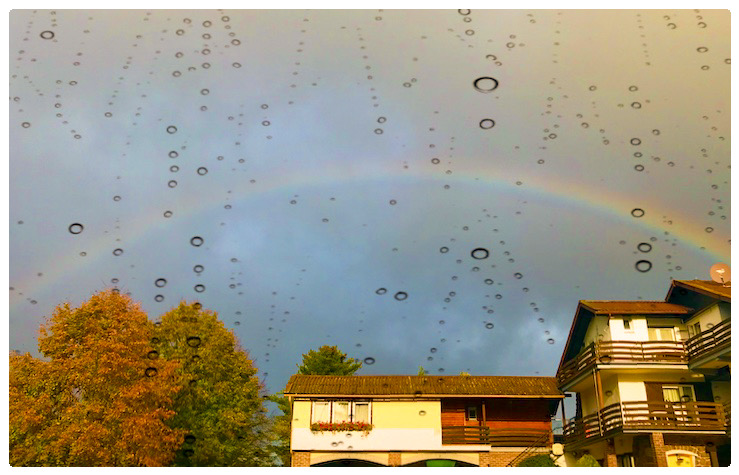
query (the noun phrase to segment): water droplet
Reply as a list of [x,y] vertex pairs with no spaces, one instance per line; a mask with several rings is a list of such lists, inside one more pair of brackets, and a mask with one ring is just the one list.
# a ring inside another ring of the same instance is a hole
[[641,140],[638,138],[632,138],[630,141],[631,145],[637,146],[641,144]]
[[21,124],[23,128],[28,128],[32,125],[28,122],[24,122]]
[[375,359],[372,357],[367,357],[364,359],[364,363],[368,365],[371,365],[375,363]]
[[397,203],[397,201],[393,199],[394,200],[390,200],[389,203],[391,205],[396,205]]
[[155,350],[154,350],[147,352],[147,357],[150,359],[156,359],[159,357],[159,353]]
[[191,245],[197,247],[201,246],[204,242],[203,238],[199,236],[193,236],[190,241]]
[[709,233],[713,232],[714,229],[711,227],[706,227],[705,230],[705,232]]
[[200,293],[204,291],[205,290],[205,286],[201,284],[198,284],[194,286],[194,289],[195,291]]
[[193,267],[193,271],[197,273],[202,273],[204,269],[205,268],[201,265],[196,265]]
[[68,229],[71,234],[80,234],[83,230],[84,228],[82,224],[78,223],[74,223],[70,225]]
[[554,344],[555,342],[555,340],[551,338],[549,338],[548,340],[547,338],[547,343],[550,344]]
[[635,208],[631,210],[631,215],[634,217],[638,218],[643,217],[645,213],[643,209],[639,208]]
[[114,250],[113,253],[114,256],[119,256],[123,254],[123,250],[120,248],[118,248]]
[[165,286],[167,284],[167,280],[163,278],[160,278],[155,281],[155,286],[160,288]]
[[399,301],[403,301],[403,300],[407,299],[408,295],[406,292],[400,291],[399,290],[394,296],[395,299]]
[[374,131],[375,134],[379,135],[383,134],[383,129],[379,128],[376,128]]
[[154,298],[156,302],[162,302],[164,300],[164,296],[160,294],[156,295],[155,298]]
[[40,36],[41,38],[47,40],[53,39],[55,36],[54,32],[52,31],[47,30],[42,32],[41,31]]
[[384,123],[386,122],[386,118],[381,116],[377,120],[378,123]]
[[484,119],[480,121],[479,125],[481,129],[487,130],[492,128],[495,126],[495,122],[491,119]]
[[521,279],[523,277],[522,273],[515,273],[514,276],[517,279]]
[[381,295],[385,294],[387,291],[387,289],[383,288],[378,288],[375,292],[376,294]]
[[157,370],[156,368],[152,367],[147,367],[145,371],[145,375],[148,377],[152,377],[156,375],[158,371]]
[[166,218],[170,218],[173,214],[173,212],[168,210],[164,212],[163,215]]
[[186,341],[188,345],[189,346],[194,348],[200,346],[201,342],[200,338],[196,336],[189,336]]
[[476,79],[473,83],[474,88],[478,91],[483,93],[487,93],[491,92],[496,89],[499,85],[498,80],[492,77],[484,76]]
[[701,46],[703,47],[698,47],[697,50],[700,53],[704,53],[708,51],[708,49],[709,48]]
[[494,324],[490,322],[489,322],[485,324],[485,327],[488,329],[492,329],[494,328]]
[[471,256],[475,259],[479,259],[477,260],[485,259],[490,256],[489,255],[489,251],[487,249],[483,248],[477,248],[473,250],[472,249]]
[[641,252],[646,253],[650,252],[652,249],[652,245],[646,242],[642,242],[637,245],[637,249]]
[[172,125],[171,125],[169,126],[168,126],[166,130],[169,134],[173,134],[177,132],[178,128]]
[[636,262],[635,267],[638,271],[644,273],[644,272],[648,272],[652,267],[652,263],[650,261],[646,260],[640,260]]
[[208,172],[207,168],[203,167],[201,167],[197,169],[197,174],[201,176],[206,175]]

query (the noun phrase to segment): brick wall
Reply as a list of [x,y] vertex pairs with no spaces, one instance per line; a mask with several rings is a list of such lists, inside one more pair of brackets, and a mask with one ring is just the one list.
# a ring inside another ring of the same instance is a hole
[[699,436],[675,435],[664,435],[664,451],[680,450],[690,452],[696,454],[695,461],[695,466],[700,467],[711,467],[710,455],[706,448],[707,438]]
[[639,436],[634,438],[633,447],[633,452],[635,460],[635,465],[641,467],[666,467],[667,463],[666,452],[676,450],[690,452],[695,454],[695,465],[698,467],[712,467],[710,454],[706,447],[706,442],[713,441],[703,436],[695,436],[672,434],[653,433],[648,436]]
[[293,451],[291,459],[291,466],[296,467],[306,467],[310,466],[310,452],[297,452]]
[[479,465],[482,467],[505,467],[511,461],[520,454],[520,450],[516,452],[492,452],[480,453],[480,461]]
[[614,442],[613,438],[606,441],[604,462],[604,466],[609,467],[617,467],[617,460]]

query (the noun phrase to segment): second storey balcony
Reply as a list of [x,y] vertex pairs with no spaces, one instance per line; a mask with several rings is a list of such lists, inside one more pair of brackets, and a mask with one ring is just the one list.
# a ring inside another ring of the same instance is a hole
[[684,343],[690,363],[691,368],[701,369],[724,366],[730,361],[731,335],[730,320],[725,320],[720,323],[707,330],[701,332],[685,341]]
[[621,364],[649,364],[686,365],[688,361],[688,356],[683,342],[677,341],[598,341],[586,346],[577,356],[565,362],[557,372],[557,381],[560,388],[572,382],[585,372],[591,369],[596,365]]
[[577,445],[616,433],[658,432],[693,433],[724,435],[727,430],[723,404],[708,402],[696,402],[676,403],[660,401],[629,401],[612,404],[595,413],[572,421],[564,426],[564,438],[565,444]]
[[468,444],[479,445],[488,445],[494,447],[544,447],[552,445],[552,436],[551,430],[537,429],[498,429],[485,426],[442,426],[442,445],[464,445]]

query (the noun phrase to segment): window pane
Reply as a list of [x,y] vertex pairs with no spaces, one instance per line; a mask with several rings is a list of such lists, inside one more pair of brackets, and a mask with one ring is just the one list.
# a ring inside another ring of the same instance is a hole
[[313,407],[312,422],[329,422],[329,402],[314,402]]
[[349,402],[345,401],[333,401],[332,422],[335,423],[349,421]]
[[355,403],[354,410],[353,422],[362,422],[369,423],[369,403]]
[[681,396],[679,391],[678,388],[663,388],[663,392],[664,400],[668,402],[679,402],[681,401],[680,396]]

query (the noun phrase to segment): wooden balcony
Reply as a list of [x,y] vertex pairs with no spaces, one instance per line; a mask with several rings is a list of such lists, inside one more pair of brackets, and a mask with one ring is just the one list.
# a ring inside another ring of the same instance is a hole
[[683,342],[677,341],[603,341],[592,343],[586,347],[574,358],[564,363],[557,373],[558,386],[562,386],[570,382],[587,370],[598,364],[687,364],[688,360]]
[[697,402],[675,403],[659,401],[627,401],[607,406],[597,413],[589,415],[566,424],[563,431],[565,444],[572,444],[609,435],[618,432],[648,432],[652,431],[685,433],[698,432],[709,432],[715,434],[726,434],[726,425],[723,404],[709,402]]
[[725,420],[725,424],[727,432],[727,436],[728,434],[730,437],[731,428],[731,403],[729,402],[723,404]]
[[691,363],[712,353],[725,349],[730,349],[731,339],[730,320],[726,320],[711,328],[696,335],[685,341],[685,347],[688,354],[688,358]]
[[542,429],[494,429],[484,426],[447,426],[442,428],[442,445],[485,445],[501,447],[520,447],[539,446],[543,447],[551,445],[551,436],[549,435],[551,431]]

